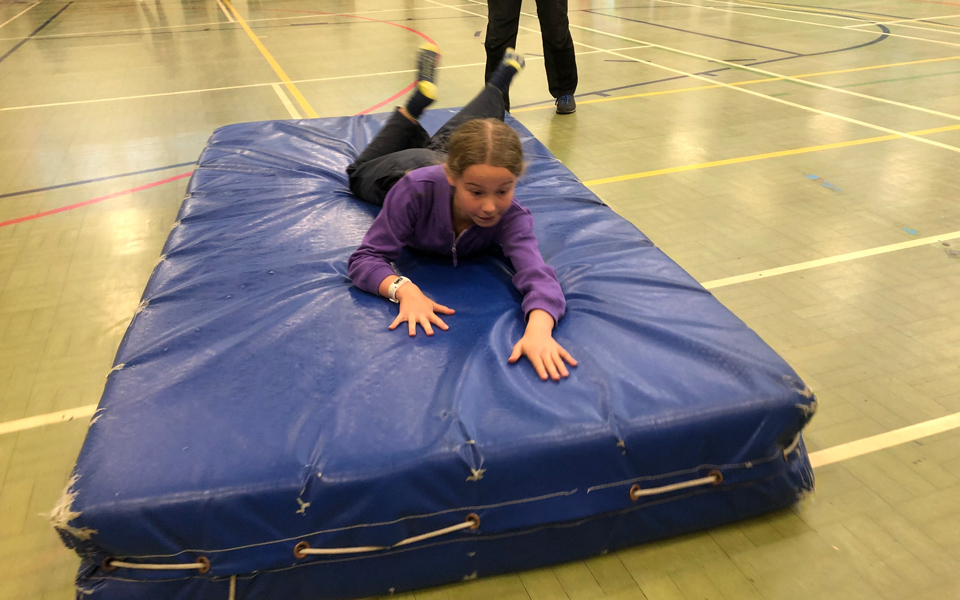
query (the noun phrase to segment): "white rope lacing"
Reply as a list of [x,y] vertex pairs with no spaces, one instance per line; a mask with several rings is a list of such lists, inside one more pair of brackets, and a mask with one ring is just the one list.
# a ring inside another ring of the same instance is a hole
[[184,570],[195,569],[202,574],[208,572],[210,568],[210,561],[204,557],[198,557],[197,562],[191,563],[169,563],[165,564],[135,563],[125,562],[109,557],[102,562],[102,566],[104,570],[109,572],[120,568],[150,570]]
[[299,542],[294,549],[295,558],[304,558],[310,555],[334,555],[373,552],[385,550],[415,543],[421,541],[449,534],[460,530],[469,529],[475,530],[479,528],[480,520],[476,514],[472,513],[466,516],[465,522],[438,530],[407,538],[389,546],[374,546],[331,548],[311,548],[308,542],[304,541]]
[[635,501],[642,497],[656,495],[683,489],[705,485],[718,485],[722,483],[723,477],[720,471],[714,470],[705,477],[654,488],[644,489],[638,483],[632,486],[629,493],[631,500]]

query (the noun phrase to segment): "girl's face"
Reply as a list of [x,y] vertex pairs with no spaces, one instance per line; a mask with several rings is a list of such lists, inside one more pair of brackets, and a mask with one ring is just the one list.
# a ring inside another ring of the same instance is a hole
[[496,224],[511,205],[514,195],[514,188],[519,178],[505,168],[482,164],[469,166],[460,178],[454,179],[448,171],[446,175],[449,183],[454,188],[453,211],[454,221],[464,225],[475,224],[481,227],[490,227]]

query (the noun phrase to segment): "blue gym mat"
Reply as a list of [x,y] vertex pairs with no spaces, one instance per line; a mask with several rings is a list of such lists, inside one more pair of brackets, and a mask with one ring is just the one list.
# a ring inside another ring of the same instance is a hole
[[[506,359],[525,328],[509,265],[495,252],[461,261],[406,251],[396,265],[436,301],[456,309],[448,331],[409,339],[404,327],[389,332],[397,305],[354,288],[346,275],[347,262],[378,210],[351,196],[344,169],[378,130],[386,115],[369,116],[240,124],[217,129],[202,154],[178,218],[121,346],[68,489],[53,519],[63,538],[83,559],[77,583],[84,599],[329,599],[384,594],[602,554],[620,547],[709,527],[787,506],[813,487],[813,475],[799,434],[817,406],[813,394],[775,352],[635,228],[608,208],[514,119],[507,120],[521,134],[529,167],[516,191],[518,200],[533,212],[542,255],[557,271],[569,306],[554,335],[581,363],[560,383],[540,381],[527,360],[509,366]],[[435,109],[423,121],[433,131],[454,112]]]

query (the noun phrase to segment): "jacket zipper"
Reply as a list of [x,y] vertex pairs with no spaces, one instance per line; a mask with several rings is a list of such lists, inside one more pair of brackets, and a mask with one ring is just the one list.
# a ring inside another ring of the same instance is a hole
[[458,266],[457,249],[457,243],[459,240],[466,232],[469,227],[463,231],[459,235],[455,235],[452,247],[452,254],[453,262],[454,266]]

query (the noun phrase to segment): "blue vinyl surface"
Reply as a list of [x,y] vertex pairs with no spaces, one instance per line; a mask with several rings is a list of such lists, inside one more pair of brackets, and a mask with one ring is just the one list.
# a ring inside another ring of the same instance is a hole
[[[529,164],[516,196],[533,213],[542,255],[556,269],[569,306],[554,335],[581,363],[563,383],[541,382],[526,359],[513,366],[505,361],[525,328],[509,266],[493,252],[454,264],[447,258],[406,252],[396,265],[432,298],[458,311],[433,338],[388,330],[397,305],[354,288],[346,275],[347,262],[378,210],[351,196],[344,169],[375,133],[386,115],[232,125],[215,131],[201,157],[179,216],[122,344],[76,467],[70,520],[60,535],[85,558],[77,583],[95,598],[226,598],[229,577],[237,576],[237,598],[343,598],[385,593],[562,561],[739,519],[789,505],[814,484],[799,433],[817,407],[814,397],[789,366],[755,334],[632,226],[604,205],[517,122]],[[469,512],[479,515],[481,527],[377,552],[295,558],[293,550],[300,540],[315,548],[389,546],[403,539],[461,523]],[[209,573],[101,568],[107,556],[135,563],[192,563],[201,555],[210,561]],[[631,500],[631,485],[651,488],[703,478],[718,469],[724,481]],[[424,126],[435,130],[452,111],[429,111]]]

